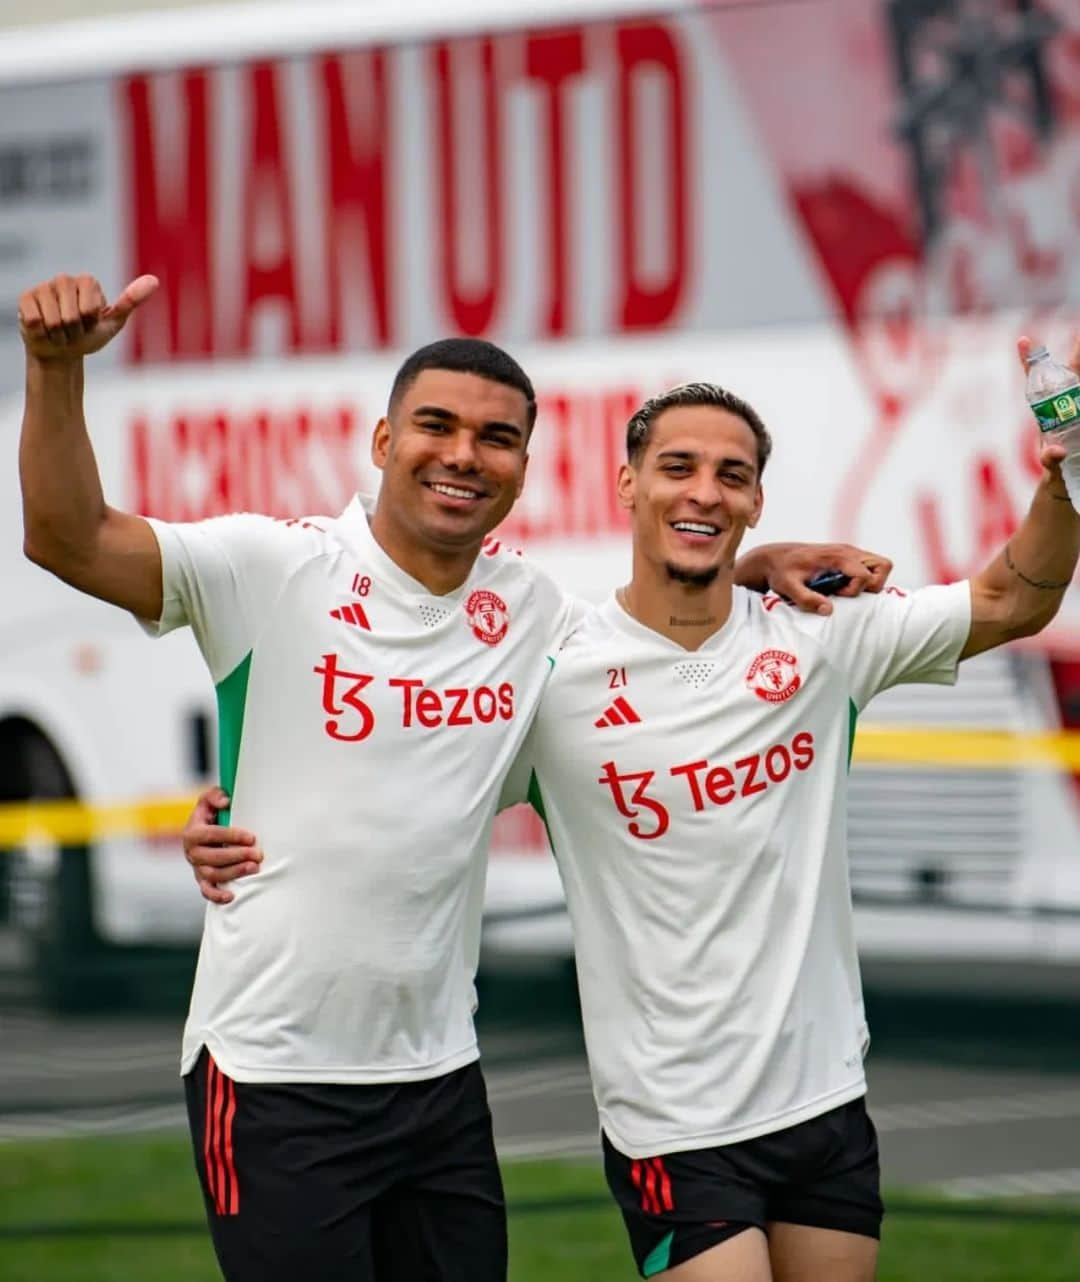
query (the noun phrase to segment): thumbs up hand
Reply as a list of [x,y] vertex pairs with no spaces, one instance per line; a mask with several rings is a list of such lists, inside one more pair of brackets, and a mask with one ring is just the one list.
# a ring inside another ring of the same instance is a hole
[[94,277],[84,274],[79,276],[59,275],[25,292],[19,302],[19,328],[28,356],[43,362],[73,361],[100,350],[120,332],[133,312],[155,292],[159,283],[156,277],[147,274],[135,278],[110,305],[107,301],[100,284]]

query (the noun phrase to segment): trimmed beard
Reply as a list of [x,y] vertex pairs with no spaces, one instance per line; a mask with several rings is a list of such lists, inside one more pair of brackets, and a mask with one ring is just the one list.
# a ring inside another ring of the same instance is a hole
[[677,583],[694,588],[705,589],[712,585],[720,573],[720,566],[714,566],[706,570],[696,571],[688,570],[669,562],[664,564],[669,581]]

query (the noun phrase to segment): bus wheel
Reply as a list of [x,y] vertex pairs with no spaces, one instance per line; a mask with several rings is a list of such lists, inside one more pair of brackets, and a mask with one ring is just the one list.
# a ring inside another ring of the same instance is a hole
[[[94,962],[103,950],[94,928],[88,846],[82,845],[59,848],[54,865],[37,871],[27,859],[18,873],[12,867],[19,854],[7,851],[0,855],[4,920],[28,939],[37,991],[49,1008],[69,1010],[94,1002]],[[74,783],[59,753],[42,731],[29,720],[13,717],[0,721],[0,803],[62,800],[75,798]]]

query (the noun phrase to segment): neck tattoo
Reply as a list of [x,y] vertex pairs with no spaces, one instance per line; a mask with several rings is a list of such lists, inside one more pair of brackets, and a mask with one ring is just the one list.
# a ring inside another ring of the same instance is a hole
[[[669,615],[668,627],[703,627],[712,626],[717,623],[716,616],[708,616],[701,618],[684,618],[674,615]],[[621,587],[616,590],[615,598],[625,611],[633,616],[634,612],[630,605],[627,587]]]
[[673,615],[669,617],[669,626],[676,627],[699,627],[711,625],[716,623],[715,615],[699,619],[684,619]]

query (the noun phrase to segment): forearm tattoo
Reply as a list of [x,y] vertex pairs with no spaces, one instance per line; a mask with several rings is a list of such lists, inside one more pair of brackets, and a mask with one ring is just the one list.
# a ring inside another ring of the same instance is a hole
[[1030,578],[1017,567],[1012,558],[1009,543],[1007,542],[1003,551],[1004,560],[1006,567],[1020,578],[1022,582],[1033,588],[1040,590],[1059,590],[1068,587],[1072,581],[1071,577],[1061,582]]

